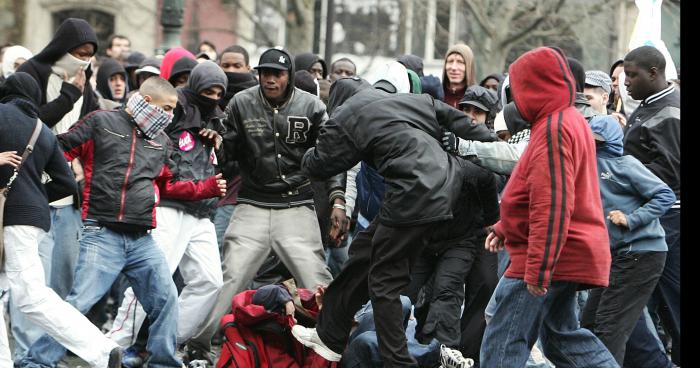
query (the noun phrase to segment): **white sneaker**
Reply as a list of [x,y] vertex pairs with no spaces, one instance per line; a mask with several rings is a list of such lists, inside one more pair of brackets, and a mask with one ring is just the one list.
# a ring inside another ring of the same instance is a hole
[[441,361],[441,368],[472,368],[474,365],[474,361],[468,358],[464,358],[460,351],[449,348],[442,344],[440,349]]
[[307,328],[300,325],[293,326],[291,331],[293,336],[303,345],[312,349],[318,354],[328,361],[339,362],[342,356],[333,351],[322,342],[314,328]]

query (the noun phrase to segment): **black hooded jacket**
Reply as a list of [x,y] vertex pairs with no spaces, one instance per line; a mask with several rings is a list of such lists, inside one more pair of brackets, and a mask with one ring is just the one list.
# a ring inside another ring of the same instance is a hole
[[99,68],[96,79],[96,86],[97,90],[103,98],[121,103],[125,103],[128,92],[125,87],[124,96],[119,100],[114,100],[111,89],[109,85],[109,81],[112,76],[116,74],[121,74],[124,76],[125,84],[128,79],[126,71],[122,65],[115,60],[110,58],[105,60]]
[[[208,114],[203,116],[196,97],[189,93],[187,88],[199,90],[211,87],[205,82],[200,85],[194,85],[190,83],[185,87],[177,89],[178,103],[174,113],[173,122],[166,127],[165,132],[169,137],[172,145],[169,163],[171,171],[176,172],[178,180],[203,180],[216,175],[216,170],[211,160],[213,148],[199,137],[199,131],[204,128],[220,131],[220,125],[224,115],[218,105]],[[197,201],[191,201],[163,198],[160,205],[182,210],[198,218],[208,218],[213,215],[217,198],[210,198]],[[194,82],[198,78],[190,78],[189,82]]]
[[[279,107],[273,107],[264,96],[260,86],[255,86],[240,92],[234,96],[227,107],[225,120],[224,149],[217,152],[220,166],[237,160],[241,171],[242,183],[237,203],[245,203],[267,208],[285,208],[306,205],[313,205],[313,193],[308,177],[301,172],[301,160],[306,150],[314,146],[320,129],[327,119],[326,108],[319,98],[294,87],[294,64],[292,63],[284,101]],[[330,202],[338,195],[337,189],[344,186],[344,173],[327,182]],[[344,197],[341,191],[339,197]],[[286,51],[280,50],[288,56]]]
[[378,216],[379,221],[386,226],[408,226],[447,220],[453,217],[452,211],[464,183],[465,170],[471,163],[453,156],[444,151],[440,143],[443,128],[452,131],[461,138],[484,141],[496,141],[497,137],[483,125],[472,124],[466,115],[450,106],[427,95],[391,94],[373,88],[364,80],[357,78],[343,78],[332,84],[329,101],[331,117],[323,127],[317,141],[316,147],[307,151],[302,161],[303,173],[314,178],[326,178],[349,169],[362,160],[383,175],[387,187],[383,204]]
[[423,77],[424,73],[423,69],[424,67],[423,60],[419,57],[415,55],[410,54],[406,54],[398,58],[397,61],[403,65],[408,69],[414,71],[419,77]]
[[322,74],[323,79],[327,78],[328,72],[327,67],[325,61],[316,55],[312,53],[303,53],[298,55],[294,59],[295,71],[304,70],[308,71],[314,63],[319,62],[322,66],[323,71]]
[[[85,20],[74,18],[69,18],[60,25],[53,38],[43,50],[20,66],[17,71],[29,73],[39,84],[41,95],[39,107],[39,117],[47,126],[52,127],[58,123],[65,115],[72,110],[75,103],[81,96],[80,89],[67,82],[63,82],[59,97],[47,103],[46,98],[46,93],[49,77],[52,72],[52,65],[72,49],[86,43],[92,43],[97,53],[97,38],[93,29]],[[98,100],[89,81],[92,74],[91,66],[86,69],[86,83],[82,94],[83,98],[81,113],[81,118],[90,112],[98,109]]]
[[[77,186],[72,172],[68,166],[66,160],[55,136],[48,127],[44,125],[32,153],[22,167],[8,194],[4,210],[4,226],[22,225],[38,227],[46,231],[50,229],[49,202],[77,193]],[[34,130],[37,119],[38,105],[42,95],[36,82],[29,74],[18,72],[10,76],[0,88],[0,152],[17,151],[17,155],[22,155]],[[13,167],[0,165],[0,187],[5,187],[13,173]],[[51,177],[51,181],[44,185],[41,180],[43,171]]]

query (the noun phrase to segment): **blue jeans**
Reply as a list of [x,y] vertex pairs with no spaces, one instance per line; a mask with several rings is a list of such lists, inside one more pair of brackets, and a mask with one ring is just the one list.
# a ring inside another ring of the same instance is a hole
[[223,259],[223,253],[224,235],[228,227],[236,206],[234,205],[224,205],[216,208],[214,220],[213,221],[217,238],[217,241],[221,258]]
[[656,313],[659,317],[668,336],[672,337],[672,359],[675,364],[680,365],[681,312],[680,311],[680,267],[681,247],[680,224],[681,218],[680,209],[669,209],[667,213],[660,218],[661,224],[666,234],[666,241],[668,248],[667,256],[665,266],[656,288],[648,304],[649,309],[652,319]]
[[[50,287],[62,298],[67,297],[73,282],[73,276],[80,248],[78,240],[82,224],[80,211],[70,205],[61,207],[50,207],[51,229],[39,243],[39,253],[45,273],[46,285]],[[18,362],[24,357],[31,344],[44,334],[43,330],[28,320],[22,312],[21,314],[10,296],[9,310],[13,337],[15,341],[14,360]]]
[[576,314],[576,292],[577,284],[568,282],[554,282],[550,285],[547,295],[543,297],[536,297],[529,293],[523,280],[503,277],[495,291],[496,305],[493,317],[487,326],[482,344],[480,355],[481,366],[486,367],[512,368],[525,366],[535,341],[540,338],[545,356],[557,367],[619,367],[610,353],[595,335],[588,330],[580,328]]
[[[137,297],[142,304],[151,321],[147,349],[150,354],[149,367],[181,367],[182,363],[176,357],[177,315],[177,293],[165,257],[150,235],[146,233],[135,234],[116,232],[88,220],[83,228],[83,236],[80,242],[80,253],[73,287],[66,301],[84,314],[108,291],[120,273],[124,273],[129,280]],[[48,335],[44,335],[31,346],[26,358],[21,361],[21,367],[55,367],[67,352],[65,348]]]
[[348,259],[349,258],[348,253],[349,244],[351,244],[352,240],[352,236],[350,233],[341,248],[331,247],[326,248],[326,263],[333,277],[336,277],[341,271],[343,266]]
[[[374,316],[371,301],[362,307],[355,315],[355,319],[358,323],[357,327],[350,336],[349,342],[342,359],[341,364],[341,368],[364,368],[373,367],[380,368],[384,366],[383,361],[380,355],[378,340],[374,323]],[[431,343],[427,345],[420,344],[415,338],[416,320],[408,320],[411,312],[411,303],[409,298],[405,296],[401,296],[402,309],[409,353],[413,356],[421,367],[431,367],[439,364],[440,354],[440,344],[437,339],[432,339]]]

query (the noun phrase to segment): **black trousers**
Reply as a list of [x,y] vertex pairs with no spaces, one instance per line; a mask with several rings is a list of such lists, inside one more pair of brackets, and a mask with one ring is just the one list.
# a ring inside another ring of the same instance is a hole
[[644,252],[642,253],[626,253],[613,255],[610,276],[610,282],[608,287],[595,289],[591,291],[582,315],[581,326],[590,329],[605,345],[619,364],[623,364],[627,342],[663,271],[666,256],[666,252]]
[[454,242],[438,252],[426,250],[414,266],[411,273],[411,282],[405,294],[410,298],[415,306],[414,314],[417,322],[416,333],[416,339],[423,344],[428,344],[435,337],[440,343],[452,348],[458,348],[460,341],[460,330],[459,321],[461,313],[461,307],[464,301],[464,287],[465,279],[475,261],[475,242],[472,237]]
[[459,349],[465,357],[472,358],[475,362],[479,362],[479,358],[481,345],[486,326],[486,322],[484,314],[487,305],[498,283],[499,278],[497,274],[498,264],[498,254],[487,251],[484,247],[485,238],[481,237],[476,242],[476,256],[475,261],[465,281],[465,307],[460,321],[461,337]]
[[322,341],[335,352],[342,353],[346,347],[355,312],[370,298],[372,302],[380,351],[385,367],[417,367],[417,363],[408,352],[403,321],[402,305],[400,301],[400,295],[410,282],[410,269],[422,252],[427,243],[431,225],[424,225],[396,228],[379,224],[375,219],[367,230],[359,233],[350,246],[349,251],[349,258],[339,275],[331,283],[325,293],[323,307],[318,317],[317,332]]

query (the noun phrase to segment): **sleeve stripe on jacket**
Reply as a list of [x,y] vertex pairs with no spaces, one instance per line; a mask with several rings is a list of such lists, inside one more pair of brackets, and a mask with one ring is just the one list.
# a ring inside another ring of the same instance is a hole
[[544,255],[538,278],[538,285],[543,285],[545,280],[545,275],[547,268],[553,232],[555,211],[556,207],[556,184],[553,145],[551,131],[551,123],[552,117],[550,113],[547,119],[547,134],[548,158],[550,171],[551,191],[551,201],[547,231],[547,239],[545,244]]
[[[538,285],[541,286],[545,285],[545,281],[550,277],[557,262],[559,253],[562,245],[565,222],[566,210],[566,177],[564,154],[562,150],[562,130],[563,112],[560,112],[556,123],[557,137],[556,147],[554,143],[552,124],[552,116],[548,115],[547,126],[547,138],[551,188],[551,202],[547,232],[547,236],[542,263],[538,277]],[[557,185],[557,177],[555,159],[555,153],[559,162],[561,189]],[[556,239],[556,246],[552,254],[551,269],[548,269],[550,264],[550,254],[553,237]],[[557,198],[561,192],[559,218],[557,219]],[[554,235],[554,228],[557,221],[559,224],[557,233]]]
[[561,207],[560,220],[557,243],[554,261],[555,266],[557,262],[560,254],[560,250],[562,242],[566,212],[566,193],[567,191],[565,174],[566,176],[564,157],[562,149],[562,130],[563,112],[559,112],[559,116],[557,124],[557,134],[560,162],[562,192]]

